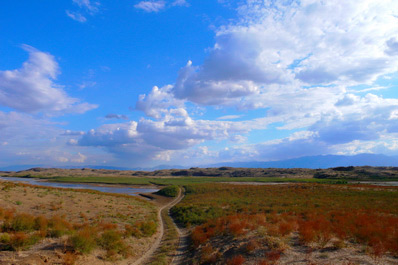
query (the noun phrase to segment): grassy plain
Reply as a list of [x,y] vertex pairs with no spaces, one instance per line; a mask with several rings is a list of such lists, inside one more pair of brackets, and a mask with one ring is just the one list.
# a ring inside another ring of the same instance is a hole
[[125,264],[130,263],[141,256],[152,244],[157,227],[156,206],[142,199],[129,196],[109,194],[88,190],[81,190],[48,188],[5,182],[0,182],[0,250],[0,264],[41,264],[46,262],[52,264]]
[[225,182],[251,182],[270,183],[270,182],[281,183],[347,183],[343,180],[329,179],[297,178],[289,177],[291,178],[269,177],[155,177],[157,178],[151,177],[99,177],[95,176],[89,177],[80,177],[76,176],[64,177],[53,177],[49,178],[38,175],[34,175],[29,177],[44,179],[53,182],[76,183],[110,184],[131,185],[180,185],[180,186],[192,184],[214,183]]
[[277,262],[281,264],[296,262],[295,264],[377,264],[398,264],[398,188],[363,185],[292,184],[276,185],[234,185],[214,184],[186,185],[186,198],[171,210],[174,218],[187,226],[192,226],[193,256],[192,264],[273,264]]

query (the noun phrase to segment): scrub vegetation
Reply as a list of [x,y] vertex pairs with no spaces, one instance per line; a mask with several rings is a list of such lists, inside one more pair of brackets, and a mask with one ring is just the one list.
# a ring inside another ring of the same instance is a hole
[[[3,172],[5,176],[35,177],[58,182],[69,182],[138,185],[162,185],[166,186],[150,198],[162,197],[167,201],[177,195],[179,187],[184,186],[186,198],[170,210],[175,221],[186,227],[191,234],[190,264],[398,264],[398,187],[369,185],[369,183],[383,181],[385,185],[398,179],[398,167],[339,167],[327,169],[252,169],[221,167],[164,170],[150,172],[83,169],[43,169],[39,168],[18,172]],[[61,252],[65,264],[72,264],[77,260],[95,265],[95,259],[87,261],[87,257],[98,257],[109,262],[138,259],[150,245],[157,227],[155,206],[149,202],[121,195],[117,196],[91,191],[76,191],[64,189],[38,188],[27,185],[1,183],[0,220],[1,225],[0,247],[8,251],[27,251],[48,240],[54,240]],[[148,262],[152,264],[168,264],[176,247],[178,233],[166,211],[162,214],[166,229],[161,245]]]
[[[138,258],[150,247],[157,229],[156,207],[152,204],[141,199],[130,196],[109,194],[88,190],[84,191],[68,189],[47,188],[8,182],[0,182],[0,264],[7,264],[11,262],[21,264],[31,264],[39,261],[54,264],[103,264],[104,260],[110,264],[125,260],[133,261]],[[12,261],[15,257],[14,251],[18,251],[17,260]]]
[[396,264],[398,260],[398,188],[363,185],[292,184],[284,185],[250,185],[203,184],[186,186],[186,198],[171,210],[176,220],[192,228],[192,250],[195,254],[191,263],[198,264],[240,264],[256,262],[260,264],[288,263],[301,258],[307,262],[318,264],[346,264],[348,255],[354,264],[364,262],[388,264]]

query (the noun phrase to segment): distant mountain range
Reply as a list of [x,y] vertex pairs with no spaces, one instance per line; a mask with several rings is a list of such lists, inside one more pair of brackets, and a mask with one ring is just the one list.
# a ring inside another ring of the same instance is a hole
[[359,154],[353,156],[333,155],[309,156],[285,160],[261,162],[260,161],[242,162],[235,162],[219,163],[206,166],[207,167],[218,167],[222,166],[252,168],[308,168],[312,169],[323,168],[328,168],[342,166],[398,166],[398,156],[388,156],[380,154]]
[[[391,166],[398,167],[398,156],[388,156],[380,154],[359,154],[351,156],[337,155],[331,155],[309,156],[285,160],[275,161],[265,161],[267,162],[259,161],[237,162],[224,162],[213,164],[202,165],[198,166],[203,168],[210,167],[219,167],[224,166],[231,167],[254,168],[309,168],[313,169],[322,168],[328,168],[342,166]],[[87,168],[98,169],[121,170],[142,170],[149,171],[165,169],[182,169],[189,168],[189,166],[169,165],[161,165],[150,168],[133,168],[109,166],[93,166],[87,165],[85,166],[77,166],[61,167],[64,168]],[[11,166],[0,168],[0,171],[17,171],[37,167],[43,167],[39,165],[17,165],[15,166]]]

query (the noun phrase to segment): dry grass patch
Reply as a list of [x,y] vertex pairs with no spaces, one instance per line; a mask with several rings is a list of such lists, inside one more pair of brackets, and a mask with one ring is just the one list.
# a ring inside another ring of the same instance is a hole
[[0,246],[2,250],[0,254],[0,263],[4,264],[37,262],[38,259],[46,263],[75,264],[128,264],[139,258],[151,245],[155,238],[157,227],[156,207],[151,203],[142,199],[130,196],[106,194],[100,192],[50,188],[4,182],[0,182]]

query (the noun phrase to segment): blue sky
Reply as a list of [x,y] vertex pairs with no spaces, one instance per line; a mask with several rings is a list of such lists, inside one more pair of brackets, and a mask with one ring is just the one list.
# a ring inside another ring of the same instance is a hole
[[374,153],[398,155],[398,3],[392,0],[378,1],[287,1],[169,0],[136,1],[74,0],[12,1],[4,0],[0,13],[0,166],[17,165],[65,166],[103,165],[143,167],[165,164],[190,166],[227,161],[270,161],[312,155]]

